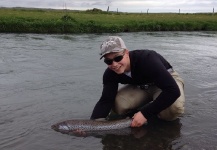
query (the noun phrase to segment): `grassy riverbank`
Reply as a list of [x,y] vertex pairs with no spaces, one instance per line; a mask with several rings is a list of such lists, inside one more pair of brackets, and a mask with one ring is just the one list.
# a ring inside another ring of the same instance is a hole
[[161,13],[123,13],[91,12],[87,12],[63,10],[57,10],[35,9],[12,9],[8,9],[0,8],[0,32],[3,33],[101,33],[124,32],[153,31],[217,31],[217,14],[195,14]]

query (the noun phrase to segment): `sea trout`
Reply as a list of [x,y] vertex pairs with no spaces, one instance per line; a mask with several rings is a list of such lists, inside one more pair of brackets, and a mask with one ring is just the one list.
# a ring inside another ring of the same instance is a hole
[[131,126],[132,119],[126,119],[110,121],[104,121],[86,120],[75,119],[73,120],[68,120],[61,122],[55,124],[51,126],[52,129],[59,132],[64,133],[68,133],[76,131],[88,132],[103,131],[115,130],[127,128]]

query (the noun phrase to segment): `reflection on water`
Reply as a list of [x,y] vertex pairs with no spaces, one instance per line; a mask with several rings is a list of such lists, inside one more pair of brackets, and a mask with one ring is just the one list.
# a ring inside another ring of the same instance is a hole
[[156,120],[149,122],[148,126],[144,126],[139,128],[132,128],[131,130],[131,134],[129,135],[106,135],[106,136],[102,138],[103,149],[106,150],[117,150],[121,149],[126,150],[130,150],[135,149],[133,150],[153,149],[172,149],[175,142],[180,136],[181,125],[180,120],[177,120],[173,122],[166,122],[158,120]]
[[168,122],[160,120],[156,118],[150,120],[148,124],[138,128],[127,128],[119,130],[97,131],[93,132],[77,133],[69,132],[71,133],[62,133],[70,136],[74,136],[83,138],[92,137],[99,138],[101,141],[104,150],[117,150],[121,149],[126,150],[130,150],[135,149],[133,150],[154,149],[170,149],[174,148],[174,145],[176,145],[176,139],[180,138],[181,134],[181,129],[182,125],[181,124],[180,119],[178,119],[172,122]]
[[216,141],[217,137],[217,112],[216,108],[217,90],[217,41],[217,32],[139,32],[137,33],[126,33],[114,34],[121,36],[126,42],[126,46],[130,49],[138,49],[145,48],[155,50],[160,53],[170,61],[174,68],[183,78],[185,82],[186,104],[186,112],[180,119],[173,122],[165,122],[158,120],[153,120],[146,126],[122,132],[107,133],[83,137],[71,136],[55,132],[49,127],[54,123],[65,120],[75,118],[85,119],[89,118],[95,104],[98,100],[101,94],[102,84],[102,75],[106,65],[99,58],[99,46],[101,42],[108,34],[51,35],[45,34],[0,34],[0,140],[0,150],[9,150],[13,149],[20,150],[29,149],[33,150],[40,149],[64,149],[68,150],[93,149],[97,150],[104,149],[133,149],[137,150],[144,149],[174,149],[179,150],[208,149],[217,149]]

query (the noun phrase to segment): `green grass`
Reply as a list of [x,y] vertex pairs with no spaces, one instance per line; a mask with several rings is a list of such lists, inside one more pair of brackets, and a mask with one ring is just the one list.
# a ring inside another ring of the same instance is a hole
[[6,9],[0,8],[0,32],[11,33],[101,33],[124,32],[153,31],[217,31],[217,14],[187,14],[165,13],[139,14],[141,13],[118,13],[96,12],[73,11],[41,9],[31,9],[17,8]]

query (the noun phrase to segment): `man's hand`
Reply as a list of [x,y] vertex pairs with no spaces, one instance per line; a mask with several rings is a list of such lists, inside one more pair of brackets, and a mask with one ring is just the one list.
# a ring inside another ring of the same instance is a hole
[[135,113],[133,117],[132,116],[133,120],[131,124],[131,127],[139,127],[145,124],[146,122],[147,124],[147,120],[140,111],[137,113]]

